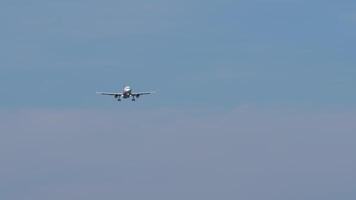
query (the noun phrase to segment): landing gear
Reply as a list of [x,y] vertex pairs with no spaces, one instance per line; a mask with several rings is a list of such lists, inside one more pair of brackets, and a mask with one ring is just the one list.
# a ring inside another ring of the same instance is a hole
[[121,100],[121,98],[119,98],[116,100],[120,102]]
[[135,101],[137,99],[133,98],[132,97],[132,101]]

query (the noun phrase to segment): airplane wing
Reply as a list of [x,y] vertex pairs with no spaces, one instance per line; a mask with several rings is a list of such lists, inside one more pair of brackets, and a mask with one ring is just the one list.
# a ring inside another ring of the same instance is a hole
[[133,96],[138,97],[142,95],[146,95],[156,93],[153,91],[149,92],[142,92],[136,93],[132,93]]
[[120,97],[124,94],[120,93],[115,93],[101,92],[95,92],[98,94],[103,95],[107,95],[111,96]]

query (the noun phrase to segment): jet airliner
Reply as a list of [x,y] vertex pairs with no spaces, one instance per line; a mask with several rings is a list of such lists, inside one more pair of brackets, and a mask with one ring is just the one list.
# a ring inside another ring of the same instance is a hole
[[142,92],[134,93],[131,88],[130,86],[124,86],[122,92],[97,92],[97,94],[103,95],[107,95],[112,96],[119,101],[121,101],[121,98],[125,99],[130,98],[132,98],[132,101],[134,101],[142,95],[146,95],[156,93],[154,92]]

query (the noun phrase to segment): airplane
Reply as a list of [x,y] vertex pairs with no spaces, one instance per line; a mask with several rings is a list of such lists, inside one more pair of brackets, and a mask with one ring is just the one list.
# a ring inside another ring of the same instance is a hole
[[114,93],[108,92],[96,92],[97,94],[102,95],[107,95],[112,96],[119,101],[121,101],[121,96],[124,99],[130,98],[131,96],[132,100],[133,101],[134,101],[142,95],[146,95],[156,93],[154,92],[144,92],[134,93],[131,88],[130,86],[124,86],[122,92],[112,92]]

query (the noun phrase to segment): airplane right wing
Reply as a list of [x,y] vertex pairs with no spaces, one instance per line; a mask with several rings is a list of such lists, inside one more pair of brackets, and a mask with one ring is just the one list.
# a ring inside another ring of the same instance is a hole
[[120,93],[115,93],[101,92],[95,92],[98,94],[103,95],[107,95],[111,96],[120,97],[124,94]]

